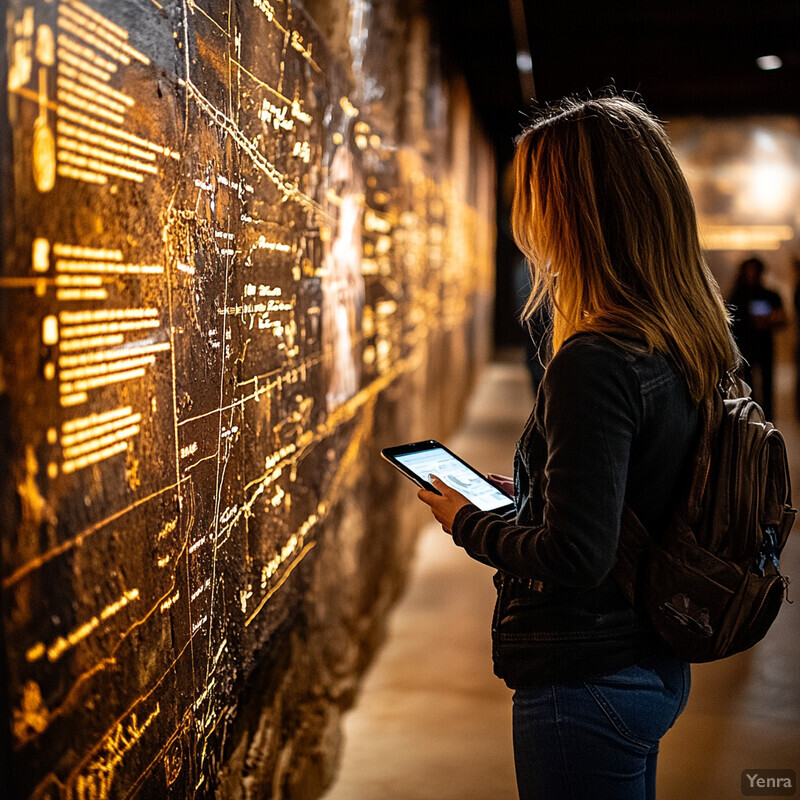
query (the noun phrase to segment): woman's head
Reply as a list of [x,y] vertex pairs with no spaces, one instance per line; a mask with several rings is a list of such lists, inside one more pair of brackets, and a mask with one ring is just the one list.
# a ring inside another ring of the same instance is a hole
[[620,96],[584,100],[568,99],[541,112],[519,138],[515,158],[515,193],[512,214],[513,237],[530,263],[533,289],[524,313],[527,317],[547,301],[553,312],[553,346],[556,351],[569,336],[579,331],[626,332],[643,337],[649,345],[670,354],[686,374],[693,397],[706,396],[723,373],[736,365],[735,346],[730,338],[728,317],[717,286],[702,257],[693,202],[684,177],[661,124],[641,106]]

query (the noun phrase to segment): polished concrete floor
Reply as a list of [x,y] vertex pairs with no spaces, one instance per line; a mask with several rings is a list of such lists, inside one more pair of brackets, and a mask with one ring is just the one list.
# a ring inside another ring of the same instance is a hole
[[[434,523],[422,530],[410,584],[391,617],[388,638],[367,675],[356,706],[345,718],[345,745],[339,776],[324,800],[516,800],[512,757],[510,691],[492,675],[489,632],[494,595],[490,569],[468,558]],[[717,663],[693,666],[693,686],[687,709],[661,743],[658,788],[659,800],[733,800],[741,797],[742,770],[800,769],[800,602],[785,605],[766,639],[748,652]],[[509,361],[489,364],[473,396],[463,428],[448,444],[485,472],[509,473],[514,444],[530,410],[531,398],[525,370]],[[777,423],[786,435],[797,502],[800,498],[800,427],[790,412],[792,375],[788,367],[779,371]],[[793,595],[800,596],[800,533],[792,533],[782,560],[785,573],[798,579]],[[415,502],[413,486],[408,485],[409,502]]]

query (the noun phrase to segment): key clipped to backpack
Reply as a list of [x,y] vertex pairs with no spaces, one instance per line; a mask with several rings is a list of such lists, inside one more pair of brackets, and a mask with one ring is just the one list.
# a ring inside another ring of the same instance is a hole
[[702,408],[703,428],[697,449],[690,483],[661,541],[654,541],[627,504],[623,510],[618,557],[612,576],[631,603],[645,610],[660,637],[676,656],[695,662],[713,661],[745,650],[762,639],[776,617],[786,594],[789,579],[781,575],[779,559],[798,511],[791,505],[791,486],[784,438],[749,395],[749,388],[739,379],[729,379],[727,387],[714,393]]

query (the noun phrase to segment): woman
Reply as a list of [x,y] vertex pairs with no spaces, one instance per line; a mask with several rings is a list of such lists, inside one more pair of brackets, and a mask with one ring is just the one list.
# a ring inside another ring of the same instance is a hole
[[656,539],[663,532],[686,478],[700,419],[699,404],[739,362],[724,302],[700,251],[694,208],[687,185],[661,125],[640,106],[618,96],[581,101],[569,99],[543,112],[519,138],[515,158],[516,187],[512,213],[514,235],[531,268],[532,290],[523,315],[529,317],[544,305],[553,318],[552,355],[514,458],[515,520],[479,510],[438,478],[433,481],[439,493],[418,492],[443,527],[470,556],[497,569],[498,598],[493,623],[494,670],[515,691],[513,715],[515,762],[521,799],[654,798],[658,742],[686,705],[690,682],[689,665],[664,652],[641,611],[628,604],[609,575],[615,561],[623,503],[627,503]]

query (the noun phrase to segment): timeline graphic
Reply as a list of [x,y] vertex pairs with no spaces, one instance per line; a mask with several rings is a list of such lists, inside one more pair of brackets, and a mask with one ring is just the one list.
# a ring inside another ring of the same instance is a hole
[[[2,585],[15,762],[21,764],[20,791],[33,798],[197,797],[211,793],[242,679],[274,631],[290,622],[308,587],[309,566],[325,543],[328,520],[359,474],[382,394],[399,379],[425,368],[431,334],[466,326],[479,298],[489,297],[492,267],[490,199],[479,209],[458,188],[463,179],[403,143],[379,115],[372,117],[311,19],[289,0],[127,0],[10,0],[7,20],[12,187],[4,209],[14,235],[0,277],[5,395],[12,432],[7,487],[19,514],[3,535]],[[492,163],[482,150],[484,173]]]

